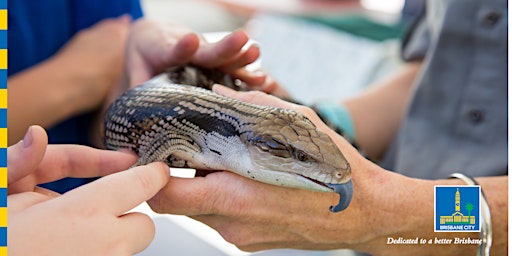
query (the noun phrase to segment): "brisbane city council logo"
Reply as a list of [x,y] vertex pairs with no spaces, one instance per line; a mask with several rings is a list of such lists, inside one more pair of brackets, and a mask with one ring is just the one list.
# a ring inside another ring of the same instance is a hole
[[434,199],[434,232],[480,232],[480,186],[435,186]]

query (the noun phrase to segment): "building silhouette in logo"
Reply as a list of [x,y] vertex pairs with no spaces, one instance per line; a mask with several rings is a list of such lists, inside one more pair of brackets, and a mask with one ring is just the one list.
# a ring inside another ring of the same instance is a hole
[[468,215],[464,216],[461,211],[460,206],[460,193],[458,187],[455,194],[455,211],[452,215],[448,216],[440,216],[439,224],[443,225],[444,224],[474,224],[476,223],[475,218],[475,216],[471,216],[471,212],[473,209],[473,204],[469,203],[468,202],[465,206],[465,210],[467,211]]

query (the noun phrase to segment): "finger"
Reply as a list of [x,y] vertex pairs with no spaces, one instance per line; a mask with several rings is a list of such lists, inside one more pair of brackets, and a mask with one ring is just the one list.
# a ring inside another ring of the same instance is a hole
[[224,96],[238,100],[254,104],[273,107],[291,109],[296,109],[297,105],[282,100],[274,96],[258,91],[239,92],[229,88],[221,85],[215,84],[212,89],[215,92]]
[[235,56],[239,54],[244,45],[248,42],[249,38],[245,32],[241,30],[237,30],[224,38],[217,42],[203,45],[197,51],[192,60],[193,63],[204,67],[210,68],[214,68],[220,66]]
[[220,66],[219,69],[224,72],[226,73],[230,73],[242,68],[254,62],[258,59],[260,55],[260,51],[258,46],[256,45],[252,45],[248,47],[248,49],[239,54]]
[[79,204],[83,206],[94,206],[119,216],[155,195],[167,182],[170,176],[168,167],[162,163],[158,162],[142,166],[136,167],[129,170],[107,176],[69,192],[70,196],[66,197],[69,200],[71,200],[70,204]]
[[167,68],[173,66],[182,65],[190,61],[199,47],[199,35],[192,33],[188,33],[176,41],[173,36],[164,36],[160,38],[152,40],[159,43],[151,45],[146,44],[134,46],[129,48],[127,64],[129,77],[131,86],[139,85],[150,79],[155,75],[162,72]]
[[155,235],[155,226],[151,218],[144,214],[136,212],[131,212],[121,216],[118,229],[119,233],[124,234],[123,242],[128,244],[126,246],[129,250],[130,255],[133,255],[137,253],[142,251],[149,246],[153,239]]
[[265,92],[284,99],[292,99],[291,95],[274,79],[264,71],[260,69],[252,71],[250,71],[244,68],[239,69],[231,72],[230,75],[243,81],[248,85],[251,90],[257,90]]
[[264,72],[259,70],[255,71],[250,71],[241,68],[235,71],[231,72],[231,76],[235,77],[245,82],[251,90],[256,90],[264,92],[278,97],[284,99],[292,99],[291,95],[282,87],[270,76]]
[[183,65],[189,62],[198,49],[200,40],[198,35],[194,33],[191,33],[184,36],[178,41],[174,47],[170,47],[171,51],[168,55],[164,61],[166,67]]
[[131,166],[136,162],[137,157],[132,153],[118,151],[102,150],[80,145],[49,145],[44,158],[41,162],[35,174],[36,184],[44,183],[57,180],[66,177],[77,177],[77,178],[102,176],[125,170]]
[[39,126],[30,126],[27,131],[22,141],[8,148],[8,163],[9,167],[8,176],[8,181],[10,185],[15,183],[24,177],[34,172],[44,156],[47,144],[47,136],[45,130]]
[[48,200],[52,198],[40,193],[34,192],[25,192],[21,193],[9,195],[7,198],[8,202],[8,209],[10,214],[19,212],[25,209],[34,205]]
[[230,72],[230,75],[241,80],[250,86],[260,86],[264,84],[265,83],[268,76],[267,74],[263,72],[258,70],[254,71],[250,71],[244,68],[240,68],[238,69]]

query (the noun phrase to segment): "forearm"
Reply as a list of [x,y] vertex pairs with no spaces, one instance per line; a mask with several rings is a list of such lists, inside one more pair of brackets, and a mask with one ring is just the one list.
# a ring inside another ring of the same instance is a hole
[[356,136],[356,140],[361,149],[373,159],[378,159],[392,139],[397,131],[408,106],[414,81],[421,67],[421,63],[417,62],[408,64],[390,78],[372,87],[362,94],[352,99],[345,100],[342,104],[345,105],[351,116],[353,121]]
[[[375,255],[476,255],[478,245],[458,244],[454,242],[454,238],[464,238],[479,239],[479,232],[434,232],[434,189],[436,185],[466,185],[462,180],[454,179],[428,180],[411,178],[394,172],[387,171],[362,157],[343,139],[319,123],[320,128],[328,133],[344,154],[352,168],[352,178],[354,185],[354,196],[350,206],[343,212],[333,216],[333,221],[326,225],[338,225],[338,230],[348,233],[348,238],[341,238],[336,245],[327,245],[327,248],[349,248],[361,251],[369,252]],[[498,177],[481,177],[476,179],[485,195],[490,208],[492,219],[493,241],[491,249],[491,255],[506,255],[507,248],[508,228],[506,224],[508,215],[508,175]],[[426,239],[427,244],[388,244],[388,238],[399,239]],[[441,242],[445,239],[452,239],[450,244],[435,243],[436,238]],[[429,239],[433,239],[433,244],[428,244]],[[344,220],[352,219],[350,224]]]
[[21,139],[29,126],[35,124],[48,128],[69,117],[80,112],[83,108],[83,102],[87,100],[87,94],[80,90],[80,82],[78,78],[74,77],[72,73],[68,72],[66,66],[60,65],[51,59],[19,73],[8,78],[9,91],[8,98],[8,110],[9,144],[13,144]]

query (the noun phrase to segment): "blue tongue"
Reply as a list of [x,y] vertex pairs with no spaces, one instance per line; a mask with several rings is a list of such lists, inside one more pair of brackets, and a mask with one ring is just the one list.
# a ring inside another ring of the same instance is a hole
[[333,212],[339,212],[347,208],[351,201],[353,193],[353,184],[351,179],[349,182],[342,184],[332,184],[326,183],[327,186],[333,189],[336,193],[340,195],[340,197],[338,205],[330,207],[330,211]]

